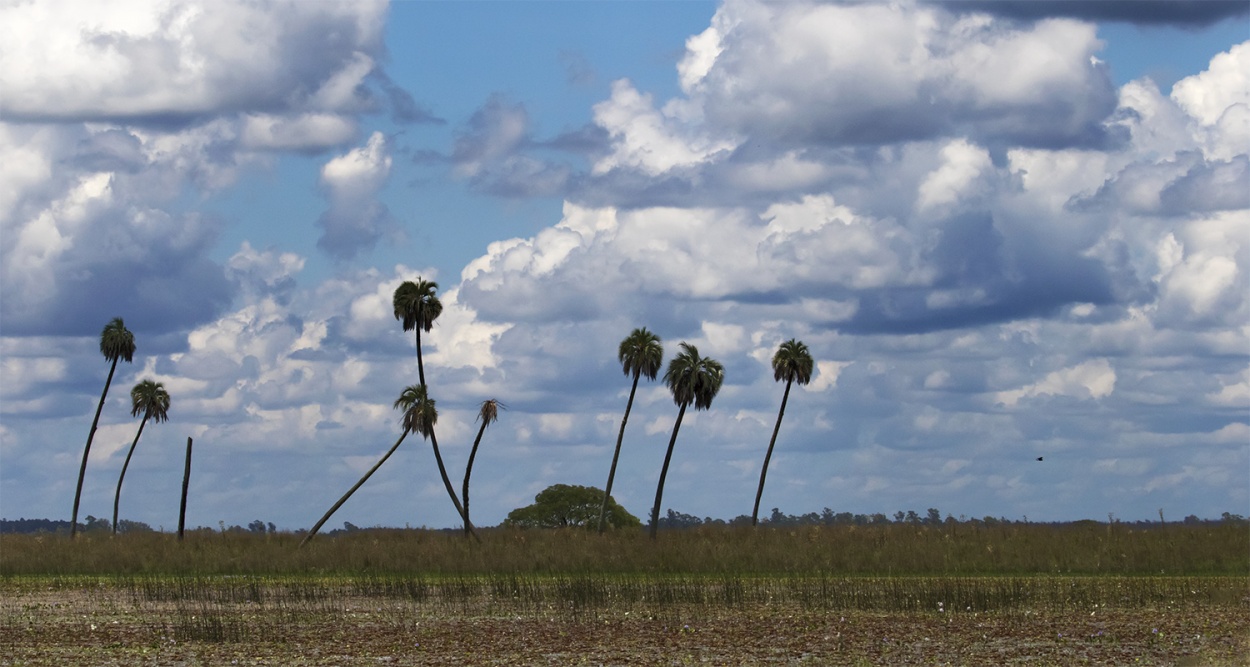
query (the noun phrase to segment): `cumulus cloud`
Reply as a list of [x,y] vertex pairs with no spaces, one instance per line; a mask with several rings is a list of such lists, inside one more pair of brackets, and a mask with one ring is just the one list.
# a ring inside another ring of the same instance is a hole
[[996,397],[997,401],[1009,407],[1017,405],[1021,399],[1046,395],[1053,396],[1068,396],[1097,399],[1108,396],[1114,389],[1116,381],[1115,371],[1106,359],[1083,362],[1073,367],[1052,372],[1038,382],[1019,389],[999,393]]
[[1113,110],[1116,96],[1106,73],[1091,56],[1101,47],[1091,25],[1057,18],[1026,26],[1003,25],[983,15],[959,16],[924,6],[909,8],[871,3],[838,5],[810,3],[767,4],[739,1],[722,6],[709,32],[690,42],[681,73],[683,85],[708,118],[740,135],[749,134],[792,145],[866,143],[965,135],[988,141],[1051,146],[1057,143],[1094,145],[1109,140],[1100,122]]
[[[58,2],[8,4],[0,12],[0,140],[5,190],[0,197],[4,275],[2,309],[7,331],[27,333],[85,333],[114,314],[128,314],[136,325],[166,332],[216,317],[235,297],[222,266],[208,257],[226,220],[191,210],[186,195],[212,196],[234,185],[246,170],[269,167],[274,156],[286,152],[312,153],[343,145],[355,138],[357,117],[402,102],[399,90],[379,95],[374,88],[391,84],[377,64],[386,10],[385,2],[307,5],[302,3],[205,5],[197,2],[94,3]],[[336,201],[367,204],[361,217],[349,220],[332,206],[323,220],[333,250],[346,255],[371,245],[389,220],[385,210],[331,174],[326,184]],[[75,308],[72,318],[51,317],[63,308]]]
[[240,2],[204,4],[193,2],[157,3],[102,3],[65,1],[9,4],[0,15],[0,87],[7,91],[0,103],[0,113],[14,120],[190,123],[208,116],[248,109],[275,110],[297,107],[306,111],[358,110],[375,103],[360,85],[374,65],[371,54],[380,48],[386,3],[373,1],[347,4],[291,2],[272,7]]
[[325,230],[317,243],[318,248],[338,259],[349,259],[362,251],[370,249],[385,235],[395,233],[399,228],[386,207],[376,197],[389,177],[392,161],[386,138],[379,132],[374,132],[365,145],[329,160],[322,168],[320,181],[330,207],[320,217],[316,223]]

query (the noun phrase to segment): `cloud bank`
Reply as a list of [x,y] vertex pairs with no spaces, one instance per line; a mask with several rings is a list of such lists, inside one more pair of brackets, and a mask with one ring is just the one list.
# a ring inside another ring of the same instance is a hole
[[[709,411],[686,416],[665,496],[673,508],[703,516],[730,517],[747,512],[781,391],[767,364],[779,342],[797,336],[816,356],[816,377],[791,397],[765,495],[766,508],[870,512],[936,507],[959,514],[1062,519],[1240,512],[1250,503],[1250,409],[1247,196],[1250,43],[1237,44],[1164,94],[1146,78],[1115,87],[1100,60],[1098,26],[1076,5],[1052,2],[1045,17],[1014,3],[765,3],[731,0],[688,42],[672,73],[681,90],[669,100],[621,78],[588,111],[591,125],[574,134],[537,138],[526,102],[499,95],[458,125],[444,161],[450,178],[511,200],[556,193],[565,200],[559,221],[494,242],[456,274],[430,266],[340,267],[329,279],[305,280],[299,254],[244,244],[222,264],[206,259],[224,224],[177,203],[181,188],[215,192],[278,152],[330,154],[317,175],[326,204],[318,247],[333,258],[365,257],[397,227],[377,197],[399,163],[387,135],[356,136],[356,118],[404,96],[371,86],[384,6],[301,4],[248,72],[194,38],[228,16],[242,20],[258,9],[205,13],[183,4],[128,19],[126,37],[100,38],[121,28],[60,31],[69,75],[91,53],[124,72],[142,48],[188,50],[131,100],[107,99],[111,68],[83,86],[81,100],[5,69],[3,83],[20,87],[0,128],[3,239],[4,471],[6,502],[38,508],[64,505],[82,423],[101,373],[92,335],[119,308],[158,344],[114,383],[153,376],[175,396],[170,422],[208,447],[198,489],[211,513],[265,511],[264,520],[304,527],[392,442],[399,429],[390,403],[415,374],[413,340],[391,316],[390,294],[403,279],[438,279],[446,310],[424,342],[426,371],[440,407],[439,438],[454,469],[467,453],[477,402],[495,397],[510,407],[489,431],[475,467],[475,508],[491,524],[553,482],[602,485],[628,387],[615,361],[616,345],[633,327],[645,325],[663,337],[669,358],[682,340],[725,363],[727,383]],[[341,516],[360,525],[451,525],[456,522],[422,444],[415,441],[366,486]],[[659,383],[640,386],[616,481],[617,499],[636,514],[646,512],[676,408]],[[304,27],[334,21],[345,41],[305,59]],[[173,479],[151,484],[139,519],[156,522]],[[132,425],[115,417],[100,440],[123,443]],[[148,458],[151,471],[174,469],[176,450]],[[55,115],[32,115],[53,95],[67,98]],[[117,446],[93,453],[99,466],[114,460]],[[107,483],[96,479],[87,498],[107,495]]]

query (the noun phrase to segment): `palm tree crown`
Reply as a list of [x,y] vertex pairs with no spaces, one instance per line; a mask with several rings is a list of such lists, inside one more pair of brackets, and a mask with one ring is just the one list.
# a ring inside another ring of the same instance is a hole
[[125,326],[122,318],[114,318],[103,328],[100,339],[100,351],[105,358],[111,362],[121,359],[127,362],[131,362],[136,348],[133,335]]
[[618,351],[618,357],[625,375],[644,376],[653,381],[662,367],[663,359],[663,349],[660,337],[643,327],[634,329],[620,344]]
[[157,423],[168,421],[168,412],[171,403],[169,394],[161,383],[149,379],[145,379],[133,387],[130,393],[132,405],[131,416],[136,417],[142,414],[145,421],[149,419]]
[[437,283],[418,278],[417,282],[405,281],[395,290],[393,297],[393,307],[395,319],[402,321],[403,330],[408,331],[419,328],[427,332],[431,331],[434,321],[440,316],[443,306],[436,295]]
[[814,365],[813,359],[806,345],[793,338],[781,344],[771,360],[775,381],[796,382],[801,385],[806,385],[810,382]]
[[496,399],[489,399],[482,402],[479,410],[478,419],[483,425],[483,427],[488,426],[498,420],[498,413],[501,408],[507,409]]
[[663,379],[673,395],[674,402],[680,406],[694,404],[697,410],[705,410],[710,408],[712,401],[721,388],[724,377],[724,368],[720,363],[709,357],[701,357],[696,347],[683,341],[680,345],[682,351],[670,362]]
[[405,432],[416,432],[428,439],[432,433],[438,417],[434,399],[428,397],[426,385],[413,385],[405,388],[394,404],[394,408],[403,410],[401,424]]

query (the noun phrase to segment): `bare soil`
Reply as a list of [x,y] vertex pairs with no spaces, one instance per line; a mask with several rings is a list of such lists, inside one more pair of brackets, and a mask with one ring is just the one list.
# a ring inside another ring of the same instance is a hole
[[0,665],[92,666],[121,665],[843,665],[1250,665],[1250,617],[1241,601],[1220,606],[1158,609],[1022,610],[982,613],[949,609],[922,613],[817,612],[764,604],[749,604],[732,609],[674,605],[647,610],[518,609],[516,614],[468,608],[456,609],[415,601],[364,597],[336,598],[332,604],[211,603],[155,602],[142,599],[132,591],[102,585],[75,590],[40,590],[0,586]]

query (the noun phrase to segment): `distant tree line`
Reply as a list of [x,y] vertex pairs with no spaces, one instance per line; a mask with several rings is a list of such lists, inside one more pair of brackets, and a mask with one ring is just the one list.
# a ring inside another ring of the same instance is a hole
[[[882,513],[862,514],[835,511],[826,507],[822,511],[795,515],[773,508],[770,515],[759,518],[757,524],[777,528],[816,526],[861,526],[909,524],[919,526],[934,526],[952,524],[989,526],[1023,524],[1063,525],[1084,523],[1089,520],[1054,522],[1034,522],[1025,517],[1015,520],[1003,517],[956,518],[948,514],[943,518],[938,510],[930,508],[923,516],[914,511],[900,511],[888,516]],[[553,485],[532,505],[514,510],[499,528],[595,528],[603,491],[594,488]],[[658,529],[665,530],[752,525],[752,517],[744,514],[730,519],[697,516],[670,509],[659,519]],[[0,519],[0,534],[64,534],[70,531],[69,521],[21,518],[16,520]],[[200,525],[194,532],[265,535],[281,533],[274,523],[257,519],[244,526],[219,523],[218,529]],[[609,503],[609,524],[618,529],[644,527],[640,521],[611,499]],[[1230,523],[1250,525],[1250,518],[1224,511],[1218,519],[1207,519],[1192,515],[1184,517],[1179,523],[1192,526]],[[95,533],[112,531],[110,520],[89,515],[78,527],[78,532]],[[118,523],[118,532],[157,532],[147,523],[122,519]],[[1153,520],[1121,521],[1111,516],[1108,522],[1140,529],[1158,528],[1163,522]],[[394,530],[383,526],[363,527],[344,521],[344,527],[326,532],[331,536],[375,529]],[[572,500],[572,507],[560,507],[551,502],[562,495]],[[306,530],[298,529],[294,534],[306,534]]]
[[[824,526],[844,525],[865,526],[873,525],[902,524],[921,526],[936,526],[954,523],[992,526],[999,525],[1041,523],[1056,525],[1081,523],[1086,520],[1053,522],[1034,522],[1025,517],[1015,520],[1004,517],[987,516],[980,518],[962,516],[957,519],[948,513],[943,519],[940,510],[929,508],[923,516],[913,510],[899,511],[890,516],[881,513],[855,514],[848,512],[837,512],[827,507],[820,512],[811,512],[799,515],[786,514],[777,508],[773,508],[770,515],[759,519],[758,524],[776,527]],[[709,517],[703,518],[669,509],[666,516],[659,520],[659,529],[687,529],[708,526],[753,526],[752,516],[741,515],[729,520]],[[1250,524],[1250,520],[1238,514],[1224,512],[1219,519],[1204,519],[1194,515],[1187,516],[1180,522],[1186,525],[1215,525],[1223,523],[1239,523]],[[1108,522],[1139,528],[1159,527],[1164,522],[1149,520],[1124,522],[1110,516]]]

